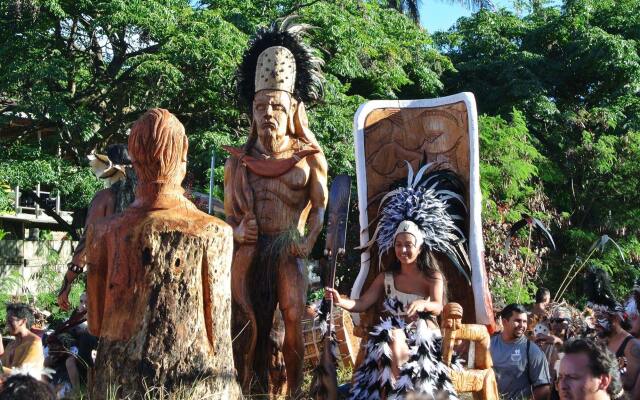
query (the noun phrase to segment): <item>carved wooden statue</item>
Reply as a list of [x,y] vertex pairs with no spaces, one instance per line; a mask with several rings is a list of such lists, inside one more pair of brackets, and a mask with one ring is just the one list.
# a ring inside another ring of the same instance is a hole
[[252,124],[248,142],[241,148],[225,148],[232,154],[225,164],[225,188],[224,199],[227,221],[233,228],[235,244],[232,272],[234,359],[244,391],[260,393],[267,393],[269,362],[272,353],[269,338],[276,306],[281,310],[285,328],[283,350],[289,394],[297,393],[301,384],[304,350],[301,322],[304,312],[306,289],[306,271],[302,262],[309,254],[322,228],[327,198],[327,164],[323,153],[308,127],[304,103],[318,99],[321,94],[320,62],[301,41],[302,28],[286,21],[259,32],[245,54],[240,71],[240,93],[243,100],[251,106]]
[[493,364],[489,349],[490,343],[490,336],[486,326],[477,324],[462,324],[463,309],[458,303],[449,303],[443,309],[443,334],[442,357],[444,363],[450,366],[455,340],[468,340],[475,343],[475,364],[473,368],[462,371],[451,370],[450,376],[457,393],[473,393],[474,400],[498,400],[499,396],[495,374],[492,368]]
[[[436,99],[397,101],[371,101],[361,106],[355,117],[356,161],[358,184],[358,196],[360,208],[361,244],[366,245],[373,235],[376,225],[372,223],[377,218],[380,201],[393,184],[406,177],[406,160],[416,172],[421,165],[432,163],[439,169],[453,171],[467,189],[464,198],[467,206],[468,218],[465,235],[469,239],[464,245],[467,249],[470,268],[470,281],[446,257],[437,257],[449,286],[448,299],[462,304],[465,310],[465,321],[483,324],[493,328],[494,322],[487,278],[483,260],[483,245],[480,220],[481,198],[479,183],[479,160],[477,119],[473,94],[463,93],[457,95]],[[359,298],[384,266],[380,265],[376,248],[363,252],[360,272],[352,289],[351,298]],[[378,317],[376,311],[360,314],[358,334],[364,336]]]
[[185,175],[188,143],[182,124],[166,110],[153,108],[132,125],[128,148],[138,180],[134,203],[120,214],[97,221],[88,228],[86,253],[89,330],[100,338],[92,398],[104,399],[110,391],[120,398],[131,396],[138,398],[150,388],[163,391],[170,398],[186,389],[199,398],[238,398],[239,390],[235,381],[232,361],[230,324],[231,316],[230,271],[232,252],[232,230],[226,223],[200,211],[184,197],[181,183]]

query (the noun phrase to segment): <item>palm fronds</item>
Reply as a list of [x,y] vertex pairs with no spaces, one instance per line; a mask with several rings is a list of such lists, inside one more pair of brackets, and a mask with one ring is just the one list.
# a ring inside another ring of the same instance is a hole
[[[626,262],[622,250],[614,240],[605,234],[599,237],[592,245],[589,250],[588,255],[584,261],[580,262],[580,258],[576,258],[576,262],[573,263],[564,278],[553,300],[555,302],[562,298],[567,289],[578,275],[584,268],[595,252],[598,251],[602,253],[606,250],[606,245],[610,242],[614,244],[624,262]],[[575,270],[573,269],[580,263],[578,267]]]

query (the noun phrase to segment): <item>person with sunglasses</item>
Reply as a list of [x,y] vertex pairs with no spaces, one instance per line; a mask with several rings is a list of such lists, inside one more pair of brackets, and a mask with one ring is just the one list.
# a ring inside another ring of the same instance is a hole
[[571,317],[570,311],[564,307],[560,306],[552,309],[550,317],[547,322],[551,331],[547,334],[540,334],[536,336],[535,341],[543,351],[547,359],[549,365],[552,382],[555,382],[557,378],[557,372],[560,360],[562,357],[561,348],[563,344],[571,335],[570,329]]

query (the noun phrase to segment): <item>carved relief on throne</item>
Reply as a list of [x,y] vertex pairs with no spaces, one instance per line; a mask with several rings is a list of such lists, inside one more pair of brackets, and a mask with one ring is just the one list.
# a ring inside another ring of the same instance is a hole
[[[480,217],[480,205],[478,143],[475,107],[475,102],[470,92],[444,98],[427,100],[391,101],[371,101],[360,107],[355,118],[356,151],[358,188],[358,199],[360,210],[361,244],[366,243],[375,229],[375,224],[368,225],[376,218],[380,200],[393,184],[407,177],[407,160],[415,172],[425,163],[436,163],[436,169],[453,169],[466,187],[465,199],[469,210],[468,232],[470,261],[472,265],[472,286],[466,280],[445,257],[438,257],[449,286],[449,301],[457,301],[468,311],[465,316],[465,322],[493,323],[484,264]],[[362,254],[361,269],[350,296],[357,299],[384,267],[379,264],[375,248]],[[366,332],[370,323],[377,319],[375,311],[362,315],[361,333]]]
[[463,103],[458,103],[438,108],[412,109],[384,108],[372,111],[367,117],[365,123],[365,154],[367,169],[368,188],[370,192],[379,191],[380,187],[387,187],[399,179],[405,177],[407,169],[404,161],[408,160],[416,171],[421,162],[437,162],[440,169],[450,169],[460,173],[463,182],[468,186],[469,178],[468,142],[463,139],[468,128],[466,108]]

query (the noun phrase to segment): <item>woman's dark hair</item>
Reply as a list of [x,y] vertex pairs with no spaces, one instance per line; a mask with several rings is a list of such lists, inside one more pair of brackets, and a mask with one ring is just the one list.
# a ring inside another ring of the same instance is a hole
[[535,302],[537,303],[541,303],[543,302],[545,297],[548,295],[550,296],[550,292],[549,289],[542,287],[536,291],[535,298]]
[[563,350],[565,354],[577,354],[582,353],[588,356],[589,362],[588,366],[591,373],[594,377],[605,375],[611,376],[611,381],[607,389],[607,393],[611,396],[612,400],[621,398],[623,392],[623,388],[619,372],[619,367],[618,362],[613,354],[602,344],[596,343],[594,340],[586,338],[574,338],[565,342],[563,346]]
[[31,329],[35,319],[33,312],[30,306],[26,304],[22,303],[8,303],[6,306],[6,313],[14,316],[19,319],[26,319],[26,325],[27,329]]

